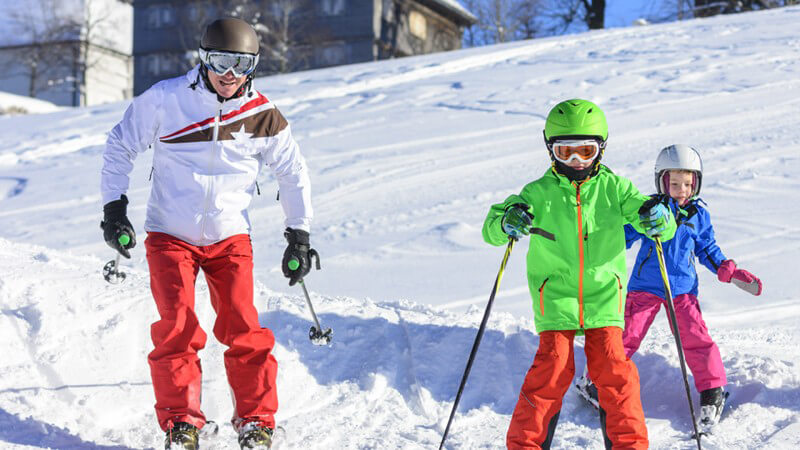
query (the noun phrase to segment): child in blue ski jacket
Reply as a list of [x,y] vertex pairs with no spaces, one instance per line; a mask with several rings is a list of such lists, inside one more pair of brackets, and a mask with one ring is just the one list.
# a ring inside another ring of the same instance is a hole
[[[678,226],[674,238],[663,243],[664,257],[675,308],[676,318],[686,361],[694,377],[695,387],[701,395],[701,424],[712,425],[718,420],[725,398],[722,387],[727,383],[725,371],[718,347],[710,336],[699,307],[698,298],[698,278],[695,265],[696,260],[717,275],[721,282],[732,282],[738,287],[756,296],[761,294],[762,282],[750,272],[738,268],[733,260],[727,258],[717,244],[709,212],[704,208],[705,202],[698,198],[702,180],[702,162],[698,153],[694,148],[684,145],[672,145],[661,150],[657,158],[655,169],[655,180],[658,194],[664,196]],[[629,249],[636,241],[642,240],[629,282],[625,310],[625,328],[623,334],[623,345],[629,358],[636,352],[659,310],[666,303],[664,286],[654,242],[626,224],[625,228],[626,244]],[[594,403],[594,386],[584,376],[577,384],[582,395]]]
[[[656,184],[659,194],[665,194],[670,208],[675,216],[678,227],[674,238],[663,243],[664,257],[674,303],[677,323],[687,364],[692,372],[696,389],[701,395],[701,421],[706,424],[716,421],[724,400],[722,388],[727,382],[724,368],[718,347],[710,336],[698,304],[698,280],[695,264],[695,259],[718,276],[719,281],[731,282],[753,295],[761,295],[762,282],[750,273],[737,267],[733,260],[727,258],[717,244],[709,212],[704,208],[705,203],[697,197],[702,182],[702,162],[696,150],[686,145],[674,145],[661,150],[656,163]],[[642,241],[628,286],[625,316],[626,325],[623,335],[623,343],[628,357],[635,353],[665,300],[664,286],[653,241],[625,225],[626,241],[628,249],[638,240]]]

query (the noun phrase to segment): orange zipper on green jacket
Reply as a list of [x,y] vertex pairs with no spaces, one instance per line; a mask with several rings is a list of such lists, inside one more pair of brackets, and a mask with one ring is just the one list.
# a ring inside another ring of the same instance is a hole
[[577,211],[578,228],[579,250],[579,283],[578,290],[579,312],[579,326],[582,330],[584,327],[583,287],[584,267],[584,247],[583,240],[582,217],[580,194],[580,184],[573,183],[576,187]]

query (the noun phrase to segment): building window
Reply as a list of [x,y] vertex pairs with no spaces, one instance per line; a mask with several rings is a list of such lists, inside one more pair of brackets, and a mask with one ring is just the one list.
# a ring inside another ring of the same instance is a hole
[[145,11],[145,20],[148,28],[156,29],[174,25],[176,21],[174,9],[171,5],[156,5],[148,7]]
[[425,40],[427,36],[427,22],[425,16],[421,13],[417,11],[411,11],[409,15],[409,30],[412,35],[423,40]]
[[161,10],[162,26],[170,26],[175,25],[176,21],[176,16],[175,12],[174,7],[169,5],[164,5]]
[[340,15],[344,13],[345,7],[345,0],[321,0],[321,10],[324,15]]
[[143,56],[142,68],[147,75],[155,77],[169,76],[173,76],[182,69],[181,65],[175,55],[167,53],[156,53]]
[[327,45],[319,49],[316,57],[318,66],[331,66],[345,64],[348,62],[347,53],[347,45],[343,43],[334,43],[336,44]]
[[200,12],[199,7],[195,4],[191,4],[186,6],[187,16],[189,20],[189,21],[194,22],[198,21],[200,18]]

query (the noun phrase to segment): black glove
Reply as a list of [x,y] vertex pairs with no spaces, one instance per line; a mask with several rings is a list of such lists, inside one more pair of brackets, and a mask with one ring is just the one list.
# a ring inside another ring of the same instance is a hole
[[659,203],[666,205],[668,204],[666,195],[662,194],[652,194],[649,199],[644,202],[638,211],[639,215],[647,215],[653,207]]
[[[104,218],[100,225],[103,230],[104,238],[107,244],[112,248],[116,250],[123,256],[129,260],[130,256],[128,249],[135,247],[136,243],[135,233],[131,224],[126,215],[128,200],[125,195],[121,195],[120,199],[109,202],[103,208],[104,214]],[[127,236],[128,242],[124,243],[127,239],[123,236]]]
[[315,250],[310,248],[310,236],[308,232],[298,229],[286,228],[284,235],[288,242],[282,261],[282,268],[284,276],[290,279],[289,285],[292,286],[305,277],[309,272],[311,268],[311,258],[317,257],[316,266],[318,271],[320,268],[319,255]]

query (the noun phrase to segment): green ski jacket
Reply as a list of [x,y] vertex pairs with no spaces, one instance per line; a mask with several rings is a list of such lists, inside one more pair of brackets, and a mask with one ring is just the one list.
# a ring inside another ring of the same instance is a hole
[[[586,329],[613,326],[624,328],[624,309],[627,281],[624,224],[630,224],[639,231],[643,231],[638,219],[638,210],[649,197],[640,193],[630,180],[616,175],[602,164],[597,175],[578,184],[557,173],[551,168],[540,178],[526,185],[519,195],[511,195],[503,202],[492,206],[484,223],[482,232],[485,242],[500,247],[508,242],[508,237],[502,230],[501,221],[507,207],[516,203],[525,203],[532,206],[534,217],[527,258],[527,278],[532,299],[537,333],[550,330],[577,330],[580,335]],[[674,237],[676,226],[671,220],[661,240],[668,240]]]

